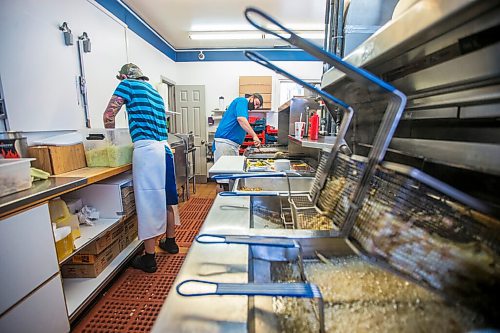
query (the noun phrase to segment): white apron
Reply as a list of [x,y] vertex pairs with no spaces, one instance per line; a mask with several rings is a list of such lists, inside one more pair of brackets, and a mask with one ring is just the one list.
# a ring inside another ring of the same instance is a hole
[[166,176],[166,149],[170,149],[166,146],[166,141],[141,140],[134,143],[133,162],[133,176],[134,192],[138,221],[138,236],[140,240],[149,239],[166,233],[167,211]]

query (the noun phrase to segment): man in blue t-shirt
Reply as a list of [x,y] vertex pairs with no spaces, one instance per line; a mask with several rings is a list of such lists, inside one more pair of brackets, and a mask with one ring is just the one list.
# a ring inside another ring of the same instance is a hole
[[240,96],[232,101],[224,115],[216,131],[213,145],[214,157],[215,162],[222,156],[239,156],[239,147],[243,142],[247,133],[252,136],[254,143],[256,147],[260,146],[261,142],[248,121],[248,111],[261,108],[263,104],[263,99],[260,94],[255,93],[246,98]]

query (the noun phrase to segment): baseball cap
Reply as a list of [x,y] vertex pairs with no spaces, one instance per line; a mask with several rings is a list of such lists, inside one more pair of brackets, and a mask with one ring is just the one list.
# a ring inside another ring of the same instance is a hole
[[119,72],[119,75],[115,76],[119,79],[121,79],[120,75],[125,75],[128,77],[126,78],[135,79],[140,79],[149,80],[149,78],[143,74],[140,68],[136,65],[132,63],[129,63],[122,66]]

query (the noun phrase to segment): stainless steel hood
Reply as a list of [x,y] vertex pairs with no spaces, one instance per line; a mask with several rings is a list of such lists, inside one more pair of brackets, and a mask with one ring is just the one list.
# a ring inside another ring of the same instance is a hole
[[[500,184],[500,66],[498,59],[500,52],[500,1],[444,0],[420,0],[393,19],[345,58],[350,63],[367,69],[393,85],[408,96],[408,103],[390,146],[390,151],[386,156],[386,160],[413,165],[467,192],[500,205],[500,199],[495,191]],[[349,145],[354,147],[354,154],[366,155],[371,146],[381,118],[381,112],[385,106],[378,95],[357,85],[336,69],[332,69],[323,75],[322,87],[352,105],[357,111],[347,139]]]

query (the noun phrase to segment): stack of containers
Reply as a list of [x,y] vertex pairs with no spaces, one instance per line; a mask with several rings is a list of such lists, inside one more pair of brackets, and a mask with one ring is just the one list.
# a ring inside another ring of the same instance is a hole
[[277,143],[278,135],[278,129],[274,128],[273,126],[267,125],[266,128],[266,143],[268,144],[272,144]]
[[131,163],[132,161],[133,146],[128,128],[121,128],[119,129],[99,129],[83,130],[81,131],[84,136],[84,140],[85,154],[88,167],[117,167]]
[[[250,116],[248,120],[253,129],[259,138],[261,142],[261,144],[265,144],[266,140],[266,135],[265,131],[266,127],[266,119],[253,116]],[[252,146],[253,146],[253,140],[252,136],[247,134],[245,137],[244,141],[240,148],[240,155],[242,155],[247,147]]]

